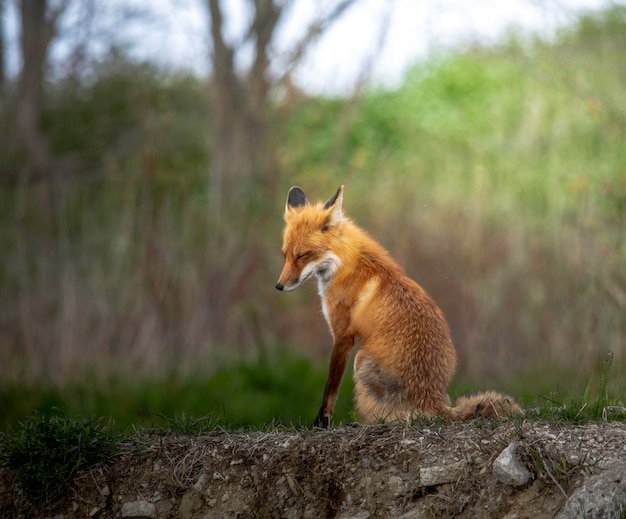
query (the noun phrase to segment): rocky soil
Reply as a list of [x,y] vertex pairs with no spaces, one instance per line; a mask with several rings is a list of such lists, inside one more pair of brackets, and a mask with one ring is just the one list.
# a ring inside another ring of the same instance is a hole
[[0,472],[0,517],[5,518],[51,517],[57,519],[80,517],[111,518],[316,518],[337,517],[345,519],[446,517],[485,518],[622,518],[626,512],[626,422],[614,422],[580,425],[537,423],[517,421],[478,421],[459,424],[428,424],[339,427],[324,431],[258,432],[243,434],[222,432],[200,435],[173,436],[141,435],[123,444],[121,453],[107,464],[80,474],[66,495],[45,512],[31,508],[8,471]]

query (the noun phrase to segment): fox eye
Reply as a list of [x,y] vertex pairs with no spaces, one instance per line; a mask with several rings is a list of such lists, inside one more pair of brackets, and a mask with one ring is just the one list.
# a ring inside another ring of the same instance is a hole
[[320,228],[320,230],[323,234],[324,233],[328,231],[329,229],[329,225],[326,224],[324,225]]
[[301,259],[311,254],[311,251],[305,251],[307,252],[299,253],[296,256],[297,261],[299,259]]

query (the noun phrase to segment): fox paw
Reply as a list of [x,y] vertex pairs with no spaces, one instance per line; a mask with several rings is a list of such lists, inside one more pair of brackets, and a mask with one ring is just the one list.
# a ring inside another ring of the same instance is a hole
[[313,423],[313,427],[316,428],[327,428],[331,425],[330,424],[331,415],[329,414],[323,413],[321,410],[316,417]]

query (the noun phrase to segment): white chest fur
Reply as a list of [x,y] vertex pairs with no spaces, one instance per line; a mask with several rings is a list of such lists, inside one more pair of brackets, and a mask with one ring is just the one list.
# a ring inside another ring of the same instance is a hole
[[325,296],[327,286],[332,280],[337,270],[341,264],[341,260],[334,253],[327,253],[323,258],[316,263],[315,275],[316,275],[318,282],[318,291],[321,301],[323,314],[329,326],[331,326],[328,309]]

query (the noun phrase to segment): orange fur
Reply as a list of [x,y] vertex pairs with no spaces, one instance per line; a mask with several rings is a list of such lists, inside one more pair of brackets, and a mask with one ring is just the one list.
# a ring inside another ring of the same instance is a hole
[[422,287],[407,276],[386,250],[342,213],[343,186],[324,204],[310,205],[300,187],[291,187],[286,204],[283,252],[285,263],[276,287],[290,292],[312,277],[317,278],[322,307],[334,340],[327,382],[321,407],[314,425],[328,426],[349,353],[357,336],[361,339],[361,347],[354,359],[355,407],[362,421],[369,423],[380,421],[409,420],[418,415],[447,415],[454,419],[521,413],[520,408],[511,397],[492,392],[459,398],[452,408],[447,392],[447,387],[456,367],[456,354],[444,315]]

